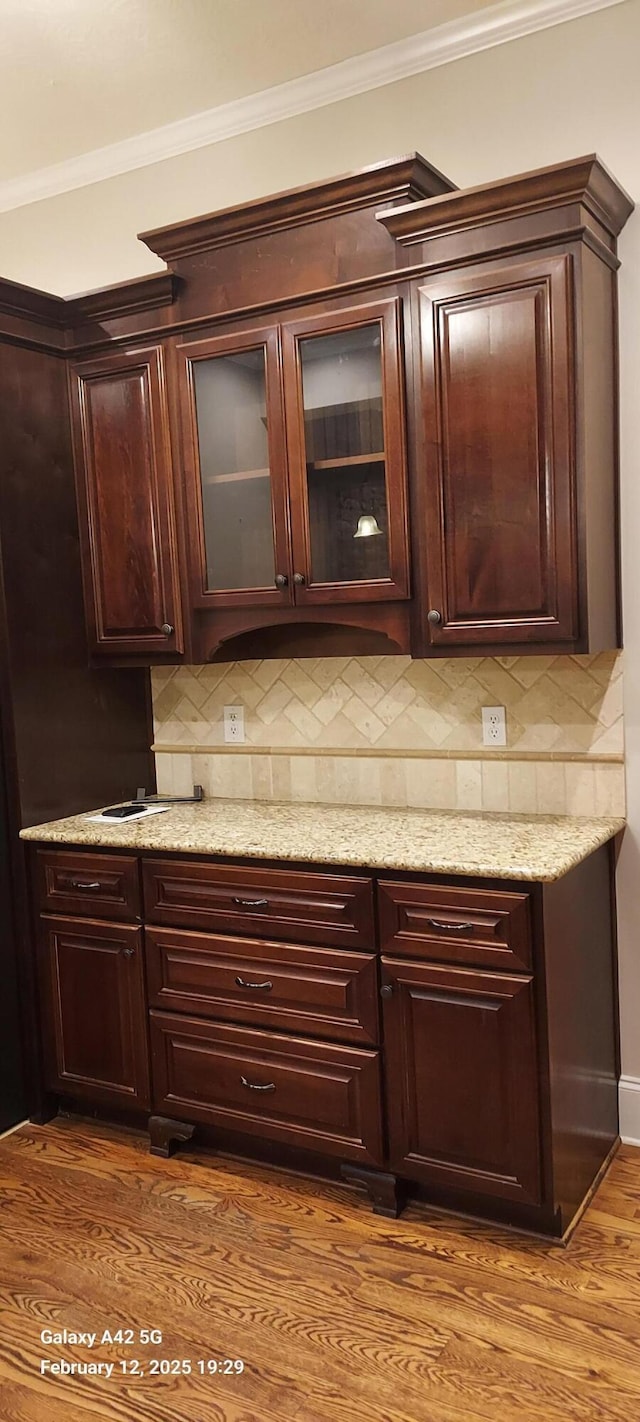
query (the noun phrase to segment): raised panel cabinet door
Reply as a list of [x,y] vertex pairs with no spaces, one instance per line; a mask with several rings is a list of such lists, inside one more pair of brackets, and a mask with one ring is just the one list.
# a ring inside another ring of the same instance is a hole
[[286,484],[280,341],[276,327],[181,343],[176,346],[189,544],[191,594],[194,607],[237,607],[268,604],[279,606],[291,604],[292,596]]
[[282,326],[295,603],[372,602],[410,596],[406,485],[405,420],[400,303],[396,298],[291,322]]
[[490,265],[480,275],[437,278],[419,287],[421,329],[423,437],[418,464],[418,536],[426,542],[426,584],[420,590],[423,639],[426,646],[572,642],[578,633],[573,376],[573,317],[571,256],[565,255],[498,267]]
[[167,404],[162,347],[158,346],[107,355],[100,360],[75,365],[70,372],[85,595],[90,646],[92,652],[109,655],[183,653],[183,642]]
[[149,1075],[142,939],[142,929],[131,926],[88,920],[43,916],[40,922],[39,947],[46,1050],[47,1086],[70,1096],[86,1098],[97,1103],[146,1108],[149,1104]]
[[391,1167],[400,1174],[443,1191],[465,1191],[528,1204],[541,1202],[540,1138],[537,1061],[532,980],[528,977],[427,965],[383,958],[384,1027],[387,1073],[387,1101]]

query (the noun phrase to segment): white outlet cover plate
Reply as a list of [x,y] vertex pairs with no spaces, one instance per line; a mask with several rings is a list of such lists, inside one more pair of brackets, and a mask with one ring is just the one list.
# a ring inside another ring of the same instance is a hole
[[241,704],[240,706],[225,706],[223,709],[223,716],[224,738],[225,743],[245,743],[244,708]]
[[506,727],[506,712],[504,706],[494,706],[492,707],[482,707],[483,745],[488,746],[506,746],[507,742]]

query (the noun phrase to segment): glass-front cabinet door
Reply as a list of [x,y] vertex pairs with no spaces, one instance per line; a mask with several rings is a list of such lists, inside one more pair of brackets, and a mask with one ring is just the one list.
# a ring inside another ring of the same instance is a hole
[[400,358],[399,302],[390,300],[286,324],[283,328],[283,359],[289,466],[295,602],[371,601],[409,596],[403,389]]
[[286,481],[278,332],[274,327],[237,336],[215,338],[178,345],[177,352],[182,367],[181,392],[188,499],[190,558],[193,571],[193,593],[196,606],[284,603],[291,601],[286,503]]

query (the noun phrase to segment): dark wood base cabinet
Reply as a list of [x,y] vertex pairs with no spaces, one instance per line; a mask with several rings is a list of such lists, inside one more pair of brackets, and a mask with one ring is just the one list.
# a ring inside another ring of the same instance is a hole
[[[78,849],[38,850],[33,855],[40,910],[39,956],[47,1100],[122,1117],[148,1111],[151,1151],[165,1156],[193,1138],[220,1150],[342,1179],[367,1192],[375,1212],[394,1218],[408,1197],[558,1237],[566,1233],[617,1142],[617,1044],[610,846],[604,846],[560,880],[546,884],[350,871],[162,856],[106,855]],[[100,920],[98,906],[108,902],[111,919]]]

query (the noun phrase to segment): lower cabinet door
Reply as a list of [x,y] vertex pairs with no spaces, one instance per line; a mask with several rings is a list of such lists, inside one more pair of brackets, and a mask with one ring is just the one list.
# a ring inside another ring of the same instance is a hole
[[537,1063],[532,980],[528,977],[437,966],[383,958],[384,1027],[391,1168],[408,1178],[443,1190],[459,1190],[534,1205],[541,1200],[540,1138]]
[[129,925],[43,916],[41,920],[40,957],[45,1032],[47,1084],[49,1088],[104,1104],[148,1108],[150,1102],[144,976],[141,929]]
[[374,1164],[382,1164],[381,1102],[378,1052],[337,1045],[150,1011],[154,1111],[344,1158]]

